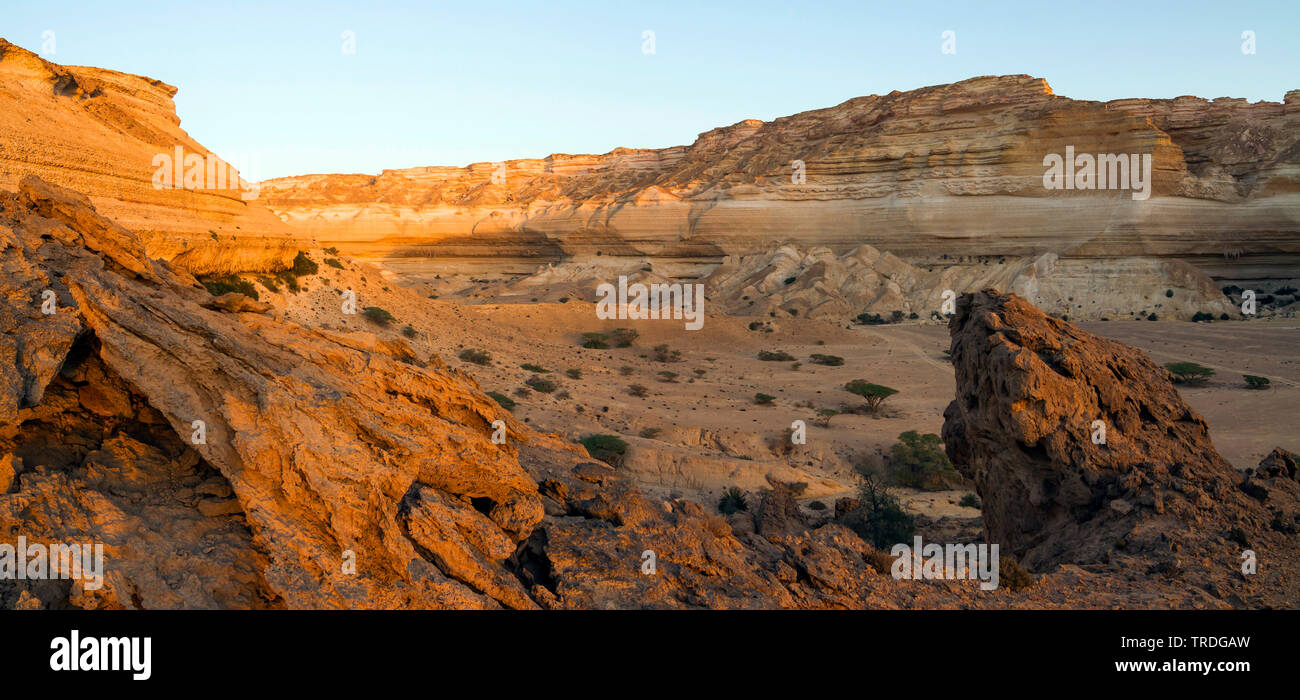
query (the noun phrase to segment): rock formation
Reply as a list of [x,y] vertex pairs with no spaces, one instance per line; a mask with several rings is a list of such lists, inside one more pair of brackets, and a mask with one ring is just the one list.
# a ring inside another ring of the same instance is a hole
[[[99,68],[59,66],[0,38],[0,188],[15,188],[21,178],[29,174],[85,194],[101,212],[138,234],[150,256],[172,260],[196,273],[282,269],[302,244],[294,240],[296,235],[257,201],[258,185],[238,182],[239,176],[181,129],[172,98],[177,88],[152,79]],[[199,174],[184,158],[199,159],[202,178],[195,182],[173,177],[177,166],[185,173]],[[162,163],[170,164],[171,183],[154,182]]]
[[[987,538],[1035,570],[1048,570],[1062,563],[1107,565],[1175,578],[1239,603],[1295,606],[1300,588],[1292,575],[1300,561],[1300,484],[1284,453],[1269,456],[1254,476],[1240,474],[1215,451],[1206,422],[1181,399],[1167,371],[1133,348],[1093,335],[1043,313],[1016,296],[988,291],[962,296],[950,324],[958,395],[946,410],[943,437],[950,458],[961,473],[974,481],[982,501]],[[1244,576],[1238,572],[1248,549],[1259,559],[1259,573]]]
[[[353,255],[394,260],[435,256],[516,256],[589,258],[598,252],[664,261],[720,262],[724,256],[763,253],[784,242],[804,249],[822,246],[842,255],[865,243],[916,263],[939,263],[941,256],[999,256],[1119,261],[1140,256],[1191,263],[1217,278],[1293,277],[1300,258],[1300,179],[1300,92],[1287,93],[1284,103],[1186,97],[1164,100],[1079,101],[1055,95],[1043,79],[1015,74],[857,98],[835,106],[765,122],[749,120],[701,134],[692,145],[660,149],[619,149],[603,155],[554,155],[539,159],[384,171],[377,175],[305,175],[264,182],[264,200],[294,228],[315,233]],[[1068,146],[1077,154],[1150,154],[1153,182],[1149,200],[1134,200],[1130,190],[1050,190],[1044,188],[1045,156],[1065,153]]]

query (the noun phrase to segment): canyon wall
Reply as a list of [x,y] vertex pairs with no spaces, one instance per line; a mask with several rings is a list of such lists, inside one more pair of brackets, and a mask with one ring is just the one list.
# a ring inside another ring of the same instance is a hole
[[[150,256],[172,260],[196,273],[281,269],[292,259],[299,245],[294,232],[257,201],[257,184],[239,183],[239,174],[214,157],[209,169],[210,152],[181,129],[173,101],[176,88],[154,79],[99,68],[59,66],[0,38],[0,188],[15,188],[24,175],[34,175],[82,193],[101,211],[140,235]],[[174,177],[162,187],[154,185],[160,162],[176,164],[178,147],[183,172],[202,173],[197,183]],[[186,156],[203,161],[198,171],[185,167]]]
[[[764,122],[752,119],[703,133],[692,145],[660,149],[617,149],[603,155],[554,155],[540,159],[384,171],[378,175],[306,175],[263,182],[263,200],[292,227],[357,256],[394,261],[417,258],[526,257],[549,260],[582,259],[596,254],[642,256],[658,260],[721,262],[724,256],[768,251],[777,245],[824,246],[843,254],[864,243],[920,264],[977,255],[1032,257],[1051,252],[1064,259],[1109,260],[1151,257],[1191,263],[1218,278],[1290,278],[1300,266],[1300,91],[1288,92],[1283,103],[1189,97],[1092,102],[1056,96],[1043,79],[1019,75],[975,78],[957,83],[852,99],[840,105]],[[1046,189],[1044,156],[1065,153],[1068,146],[1077,154],[1150,154],[1152,166],[1149,199],[1134,199],[1132,190]],[[803,164],[803,179],[796,184],[796,161]]]

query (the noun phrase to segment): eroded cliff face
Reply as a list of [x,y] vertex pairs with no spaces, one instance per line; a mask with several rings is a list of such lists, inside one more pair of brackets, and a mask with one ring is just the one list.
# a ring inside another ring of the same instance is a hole
[[[1295,607],[1300,587],[1291,574],[1300,562],[1300,489],[1293,457],[1278,449],[1252,473],[1240,474],[1216,452],[1205,421],[1182,400],[1166,371],[1141,352],[1047,316],[1018,297],[990,290],[961,297],[950,325],[958,395],[945,411],[943,439],[955,467],[974,482],[984,504],[986,536],[1035,570],[1048,570],[1065,562],[1112,567],[1181,581],[1237,604]],[[1241,565],[1250,556],[1259,562],[1258,572],[1243,576]]]
[[[181,129],[172,98],[177,88],[153,79],[98,68],[59,66],[0,38],[0,187],[14,189],[23,176],[34,175],[85,194],[102,212],[138,234],[150,256],[171,260],[197,273],[283,269],[303,243],[293,240],[298,236],[256,200],[257,185],[238,182],[238,174],[213,158],[209,169],[210,152]],[[154,177],[163,162],[171,163],[171,182],[156,188]],[[186,157],[201,159],[202,177],[187,183],[185,173],[198,174]],[[182,177],[175,178],[178,148]]]
[[[719,262],[724,255],[768,252],[775,244],[828,247],[840,255],[864,243],[915,262],[938,262],[941,256],[989,255],[1117,260],[1141,256],[1189,262],[1214,275],[1237,278],[1293,276],[1300,259],[1300,93],[1289,93],[1284,103],[1186,97],[1169,100],[1080,101],[1054,95],[1043,79],[1004,75],[850,100],[840,105],[765,122],[751,120],[706,132],[689,146],[660,149],[619,149],[604,155],[554,155],[541,159],[385,171],[378,175],[308,175],[264,182],[264,201],[295,229],[312,231],[350,254],[372,258],[526,255],[547,259],[605,254]],[[1044,188],[1044,156],[1065,153],[1068,146],[1077,154],[1151,154],[1151,198],[1135,201],[1132,190],[1057,190]],[[794,183],[794,162],[802,162],[804,181]]]

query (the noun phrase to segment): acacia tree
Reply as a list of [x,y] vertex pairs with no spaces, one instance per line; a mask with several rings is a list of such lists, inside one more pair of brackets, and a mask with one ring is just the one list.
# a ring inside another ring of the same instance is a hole
[[898,390],[885,386],[871,383],[861,379],[856,379],[846,384],[844,388],[851,393],[858,395],[865,400],[864,408],[868,413],[875,415],[885,400],[891,396],[898,393]]

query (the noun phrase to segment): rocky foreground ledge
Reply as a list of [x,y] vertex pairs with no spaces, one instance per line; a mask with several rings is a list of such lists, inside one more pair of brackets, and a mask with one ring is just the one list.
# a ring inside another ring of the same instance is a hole
[[[1,608],[549,608],[1180,607],[1295,606],[1297,467],[1279,452],[1244,482],[1212,450],[1203,422],[1183,406],[1164,374],[1137,351],[1080,332],[1011,297],[988,293],[965,297],[952,324],[959,393],[945,430],[950,452],[984,497],[987,534],[1035,572],[1034,580],[984,593],[975,582],[899,581],[888,575],[887,560],[850,529],[857,504],[845,498],[827,515],[812,521],[796,506],[797,487],[776,482],[754,511],[725,517],[686,499],[648,500],[618,472],[575,447],[515,420],[461,373],[417,357],[402,341],[299,327],[235,299],[215,302],[187,271],[149,257],[137,235],[98,214],[83,196],[28,176],[15,192],[0,192],[0,542],[102,542],[107,563],[102,588],[70,580],[0,580]],[[1097,416],[1110,426],[1108,448],[1093,449],[1080,428]],[[1259,553],[1259,575],[1236,575],[1241,549]],[[494,421],[504,421],[510,439],[502,446],[490,440]]]

